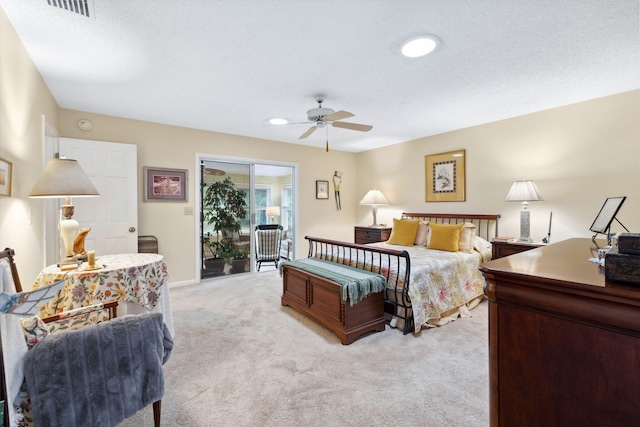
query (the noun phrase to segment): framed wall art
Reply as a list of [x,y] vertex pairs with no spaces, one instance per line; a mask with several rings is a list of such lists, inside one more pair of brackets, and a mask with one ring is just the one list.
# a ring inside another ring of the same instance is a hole
[[188,171],[184,169],[174,169],[150,167],[144,167],[144,201],[162,201],[187,202],[187,185]]
[[316,180],[316,199],[329,199],[329,181]]
[[12,181],[12,163],[0,157],[0,196],[11,197]]
[[453,201],[466,201],[465,184],[465,159],[466,153],[464,149],[425,156],[425,170],[426,182],[425,201],[430,202]]

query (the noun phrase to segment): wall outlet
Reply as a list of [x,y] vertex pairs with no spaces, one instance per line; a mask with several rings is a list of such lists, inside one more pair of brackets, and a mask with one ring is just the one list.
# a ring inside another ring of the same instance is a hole
[[194,214],[193,207],[184,207],[184,215],[192,215]]

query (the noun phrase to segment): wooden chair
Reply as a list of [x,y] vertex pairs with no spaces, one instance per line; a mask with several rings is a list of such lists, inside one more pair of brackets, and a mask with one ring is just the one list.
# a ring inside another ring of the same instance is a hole
[[[59,327],[51,333],[63,332],[64,330],[75,329],[80,322],[82,316],[86,316],[99,311],[106,311],[108,320],[115,318],[117,315],[118,300],[114,300],[105,303],[101,303],[90,306],[53,315],[42,319],[46,323],[51,327],[51,325],[59,324]],[[2,338],[0,334],[0,398],[3,402],[4,406],[4,414],[3,427],[9,427],[8,395],[5,372],[2,344]],[[14,259],[15,253],[13,249],[7,248],[0,253],[0,260],[5,259],[8,263],[14,285],[17,293],[23,291],[17,269]],[[154,426],[159,427],[161,419],[161,400],[157,400],[153,405]]]
[[255,254],[257,271],[260,271],[261,264],[265,262],[273,262],[277,269],[280,256],[280,252],[283,230],[283,226],[278,224],[265,224],[255,226]]

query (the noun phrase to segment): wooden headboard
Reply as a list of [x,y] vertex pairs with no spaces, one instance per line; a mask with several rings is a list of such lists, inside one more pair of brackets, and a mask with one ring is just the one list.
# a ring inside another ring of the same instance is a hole
[[419,219],[434,222],[441,224],[456,224],[462,222],[468,222],[476,225],[477,231],[477,235],[489,241],[498,236],[498,221],[501,216],[500,214],[452,214],[430,213],[410,213],[404,212],[401,218],[410,219]]

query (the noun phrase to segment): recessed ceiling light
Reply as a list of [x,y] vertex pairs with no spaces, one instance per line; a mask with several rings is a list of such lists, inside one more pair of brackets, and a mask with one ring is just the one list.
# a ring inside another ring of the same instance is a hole
[[269,123],[273,125],[283,125],[288,123],[288,120],[283,118],[271,118],[270,120],[269,118]]
[[439,43],[439,40],[434,36],[427,36],[425,35],[411,38],[404,42],[401,47],[401,52],[404,56],[411,57],[411,58],[424,56],[430,53],[435,50]]

